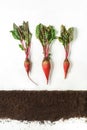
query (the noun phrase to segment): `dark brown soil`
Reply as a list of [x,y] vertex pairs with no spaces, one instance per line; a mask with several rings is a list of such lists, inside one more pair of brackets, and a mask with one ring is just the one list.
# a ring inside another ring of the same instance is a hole
[[65,119],[67,119],[75,117],[87,117],[87,91],[0,91],[0,118],[7,118],[19,120],[24,121],[24,120],[31,121],[43,121],[47,120],[52,121],[56,121],[62,118]]

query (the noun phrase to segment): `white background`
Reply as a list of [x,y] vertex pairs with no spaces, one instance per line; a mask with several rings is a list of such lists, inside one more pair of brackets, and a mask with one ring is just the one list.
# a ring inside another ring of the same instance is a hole
[[[13,89],[40,90],[55,90],[68,90],[87,89],[87,61],[86,57],[87,53],[87,31],[86,27],[87,21],[87,4],[86,0],[16,0],[14,1],[10,0],[6,0],[8,1],[2,0],[0,4],[0,89]],[[36,39],[35,34],[35,29],[37,24],[38,24],[41,23],[47,25],[53,25],[56,29],[58,31],[57,35],[59,35],[60,29],[61,24],[64,24],[67,28],[72,26],[76,28],[77,30],[74,40],[71,44],[70,51],[70,55],[71,67],[69,71],[67,79],[65,81],[64,76],[63,68],[62,66],[64,58],[64,49],[61,43],[57,40],[53,43],[51,50],[51,55],[53,67],[49,83],[50,84],[46,85],[46,80],[43,72],[42,69],[41,63],[43,58],[43,52],[42,47],[38,39]],[[10,32],[13,28],[13,23],[16,23],[17,25],[21,25],[23,21],[27,21],[29,22],[30,30],[33,34],[32,39],[31,54],[32,66],[31,77],[40,85],[38,86],[37,86],[31,83],[27,77],[24,67],[24,63],[25,55],[18,46],[20,42],[14,39],[13,38]]]
[[[87,53],[87,0],[13,0],[0,0],[0,90],[55,90],[87,90],[87,57],[86,59]],[[37,24],[42,23],[46,25],[53,25],[56,29],[58,31],[57,35],[59,35],[60,28],[61,24],[64,24],[67,28],[72,26],[76,28],[77,32],[74,40],[71,44],[70,51],[71,52],[70,56],[71,66],[70,71],[66,80],[64,78],[63,70],[62,65],[64,58],[64,49],[61,43],[60,44],[57,40],[53,43],[51,51],[53,67],[52,72],[51,79],[48,85],[46,85],[46,80],[42,70],[41,63],[43,58],[43,54],[42,47],[39,41],[36,39],[35,34],[35,28]],[[11,35],[10,31],[13,27],[13,23],[16,23],[18,25],[22,24],[23,21],[28,21],[30,26],[30,31],[31,31],[33,35],[32,39],[31,54],[32,63],[33,63],[31,75],[34,80],[40,85],[38,86],[37,86],[31,83],[27,77],[27,76],[24,69],[23,62],[24,64],[25,54],[18,48],[19,41],[13,39],[12,35]],[[74,120],[62,122],[59,122],[58,124],[51,126],[48,125],[44,126],[40,126],[38,123],[36,126],[32,125],[31,124],[31,128],[22,124],[19,125],[14,123],[9,124],[7,121],[4,126],[2,122],[0,125],[0,130],[4,129],[25,130],[31,129],[32,130],[40,129],[44,130],[51,129],[53,130],[58,128],[58,129],[62,130],[73,129],[79,129],[79,130],[83,129],[85,130],[87,126],[87,124],[82,121],[78,120],[78,121]]]

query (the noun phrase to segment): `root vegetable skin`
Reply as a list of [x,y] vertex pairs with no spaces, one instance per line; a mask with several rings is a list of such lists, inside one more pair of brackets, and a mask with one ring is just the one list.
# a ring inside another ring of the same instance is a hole
[[28,75],[29,71],[30,73],[31,64],[29,59],[25,59],[24,64],[25,69]]
[[66,78],[67,76],[68,70],[70,66],[70,63],[68,59],[66,58],[63,63],[64,73],[65,76],[63,77]]
[[51,67],[50,60],[46,59],[45,58],[42,62],[42,65],[43,71],[45,75],[47,81],[47,85],[48,83],[50,72]]
[[24,66],[27,73],[28,77],[31,81],[33,83],[36,85],[39,85],[31,79],[30,74],[31,68],[31,64],[30,60],[26,58],[24,62]]

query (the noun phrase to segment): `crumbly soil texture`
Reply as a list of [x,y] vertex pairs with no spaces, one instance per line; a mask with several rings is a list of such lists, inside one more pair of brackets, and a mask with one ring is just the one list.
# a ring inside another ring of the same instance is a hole
[[0,91],[0,117],[1,119],[6,118],[4,119],[8,118],[23,121],[42,121],[40,122],[46,121],[50,121],[52,122],[57,121],[60,119],[67,119],[76,117],[78,118],[83,117],[87,117],[87,91]]

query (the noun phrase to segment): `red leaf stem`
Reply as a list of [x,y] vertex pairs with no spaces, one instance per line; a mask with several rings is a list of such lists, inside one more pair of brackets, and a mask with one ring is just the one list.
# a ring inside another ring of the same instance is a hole
[[47,58],[49,54],[49,45],[47,43],[47,45],[43,47],[44,57]]
[[25,49],[26,60],[27,58],[28,60],[30,53],[30,45],[29,47]]
[[23,40],[21,40],[21,43],[25,51],[25,41]]
[[69,54],[69,43],[65,48],[64,46],[65,52],[65,59],[67,59]]

